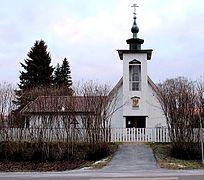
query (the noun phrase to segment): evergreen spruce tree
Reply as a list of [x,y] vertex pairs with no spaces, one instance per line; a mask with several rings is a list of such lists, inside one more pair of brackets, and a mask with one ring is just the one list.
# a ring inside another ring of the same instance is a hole
[[31,50],[28,54],[28,59],[25,60],[25,64],[21,63],[21,66],[24,68],[25,72],[21,71],[19,88],[22,90],[31,88],[38,87],[48,86],[52,85],[53,79],[53,78],[52,74],[54,69],[51,65],[50,67],[51,59],[50,54],[51,53],[47,52],[47,46],[43,40],[39,40],[41,41],[36,41],[34,45],[31,49]]
[[61,66],[60,67],[58,63],[54,73],[54,84],[58,86],[63,86],[61,85],[69,87],[73,84],[72,83],[71,72],[69,63],[65,57],[64,59]]
[[54,72],[54,85],[59,85],[62,81],[61,68],[59,64],[58,62]]
[[51,59],[50,54],[47,50],[47,46],[43,40],[39,40],[41,41],[36,41],[28,54],[27,53],[28,57],[25,61],[25,64],[21,63],[20,63],[24,70],[24,71],[19,72],[21,73],[19,78],[20,80],[19,89],[15,91],[16,93],[16,98],[17,100],[13,102],[18,106],[18,109],[14,112],[17,113],[29,102],[33,100],[38,96],[41,94],[39,93],[31,93],[34,89],[38,89],[40,93],[41,90],[44,91],[43,88],[51,86],[53,83],[53,76],[52,74],[54,69],[51,65],[50,67]]

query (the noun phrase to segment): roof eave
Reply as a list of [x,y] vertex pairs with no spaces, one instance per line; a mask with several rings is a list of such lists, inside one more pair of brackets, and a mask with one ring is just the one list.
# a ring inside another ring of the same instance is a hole
[[138,53],[142,53],[143,55],[143,53],[147,54],[147,60],[151,60],[152,52],[154,50],[150,49],[145,49],[143,50],[117,50],[119,55],[120,59],[123,60],[123,54],[126,54],[124,53],[128,54],[129,52],[129,54]]

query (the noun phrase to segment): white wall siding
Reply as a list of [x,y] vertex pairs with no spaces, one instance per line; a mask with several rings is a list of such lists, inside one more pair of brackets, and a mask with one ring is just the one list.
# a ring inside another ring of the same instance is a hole
[[[146,53],[128,54],[128,53],[123,55],[123,101],[124,105],[123,112],[123,116],[147,116],[147,106],[146,102],[147,86],[147,57]],[[130,62],[135,59],[141,62],[141,91],[130,91],[129,86],[129,62]],[[132,102],[131,98],[135,96],[140,97],[139,109],[133,109],[132,106]]]
[[113,105],[116,106],[114,107],[116,111],[113,113],[111,121],[111,128],[125,128],[125,123],[124,123],[125,121],[123,115],[123,88],[122,86],[118,88],[116,94],[117,92],[116,98],[115,96],[116,100],[117,101],[112,101],[117,104]]
[[[30,117],[29,118],[29,128],[65,128],[68,124],[69,123],[73,121],[73,117],[60,115],[34,115]],[[81,116],[77,115],[75,117],[78,123],[77,126],[79,128],[83,127],[82,122]],[[73,124],[70,125],[73,126]],[[26,125],[25,126],[26,128]]]
[[[153,89],[149,83],[148,85],[146,97],[146,103],[145,103],[147,107],[146,106],[147,111],[145,114],[147,115],[146,122],[146,128],[163,127],[167,127],[166,122],[166,118],[163,111],[161,107],[161,105],[158,99],[157,94]],[[123,84],[119,89],[118,87],[117,96],[116,109],[119,108],[113,115],[112,117],[111,128],[125,128],[125,117],[123,116],[124,111],[126,111],[127,114],[127,104],[123,104]],[[135,110],[131,110],[131,113],[125,115],[140,116],[145,115],[142,113],[140,114],[141,111]],[[129,106],[131,107],[131,102],[129,102]],[[126,110],[124,110],[125,107]],[[144,106],[140,107],[141,108]]]
[[159,102],[157,93],[154,91],[150,85],[149,83],[148,86],[148,96],[147,100],[148,110],[148,117],[146,119],[146,128],[162,127],[166,127],[166,118],[162,109],[160,102]]

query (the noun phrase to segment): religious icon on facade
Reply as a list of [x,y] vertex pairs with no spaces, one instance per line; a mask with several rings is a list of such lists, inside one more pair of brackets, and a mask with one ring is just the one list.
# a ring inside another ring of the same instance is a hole
[[139,108],[140,99],[141,98],[136,96],[131,98],[132,100],[132,107],[135,108]]

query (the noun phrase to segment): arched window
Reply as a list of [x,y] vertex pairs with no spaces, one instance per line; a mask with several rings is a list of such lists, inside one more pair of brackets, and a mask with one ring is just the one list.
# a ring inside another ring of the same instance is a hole
[[141,89],[141,62],[137,61],[139,60],[134,59],[133,61],[129,62],[129,85],[130,91],[140,91]]

